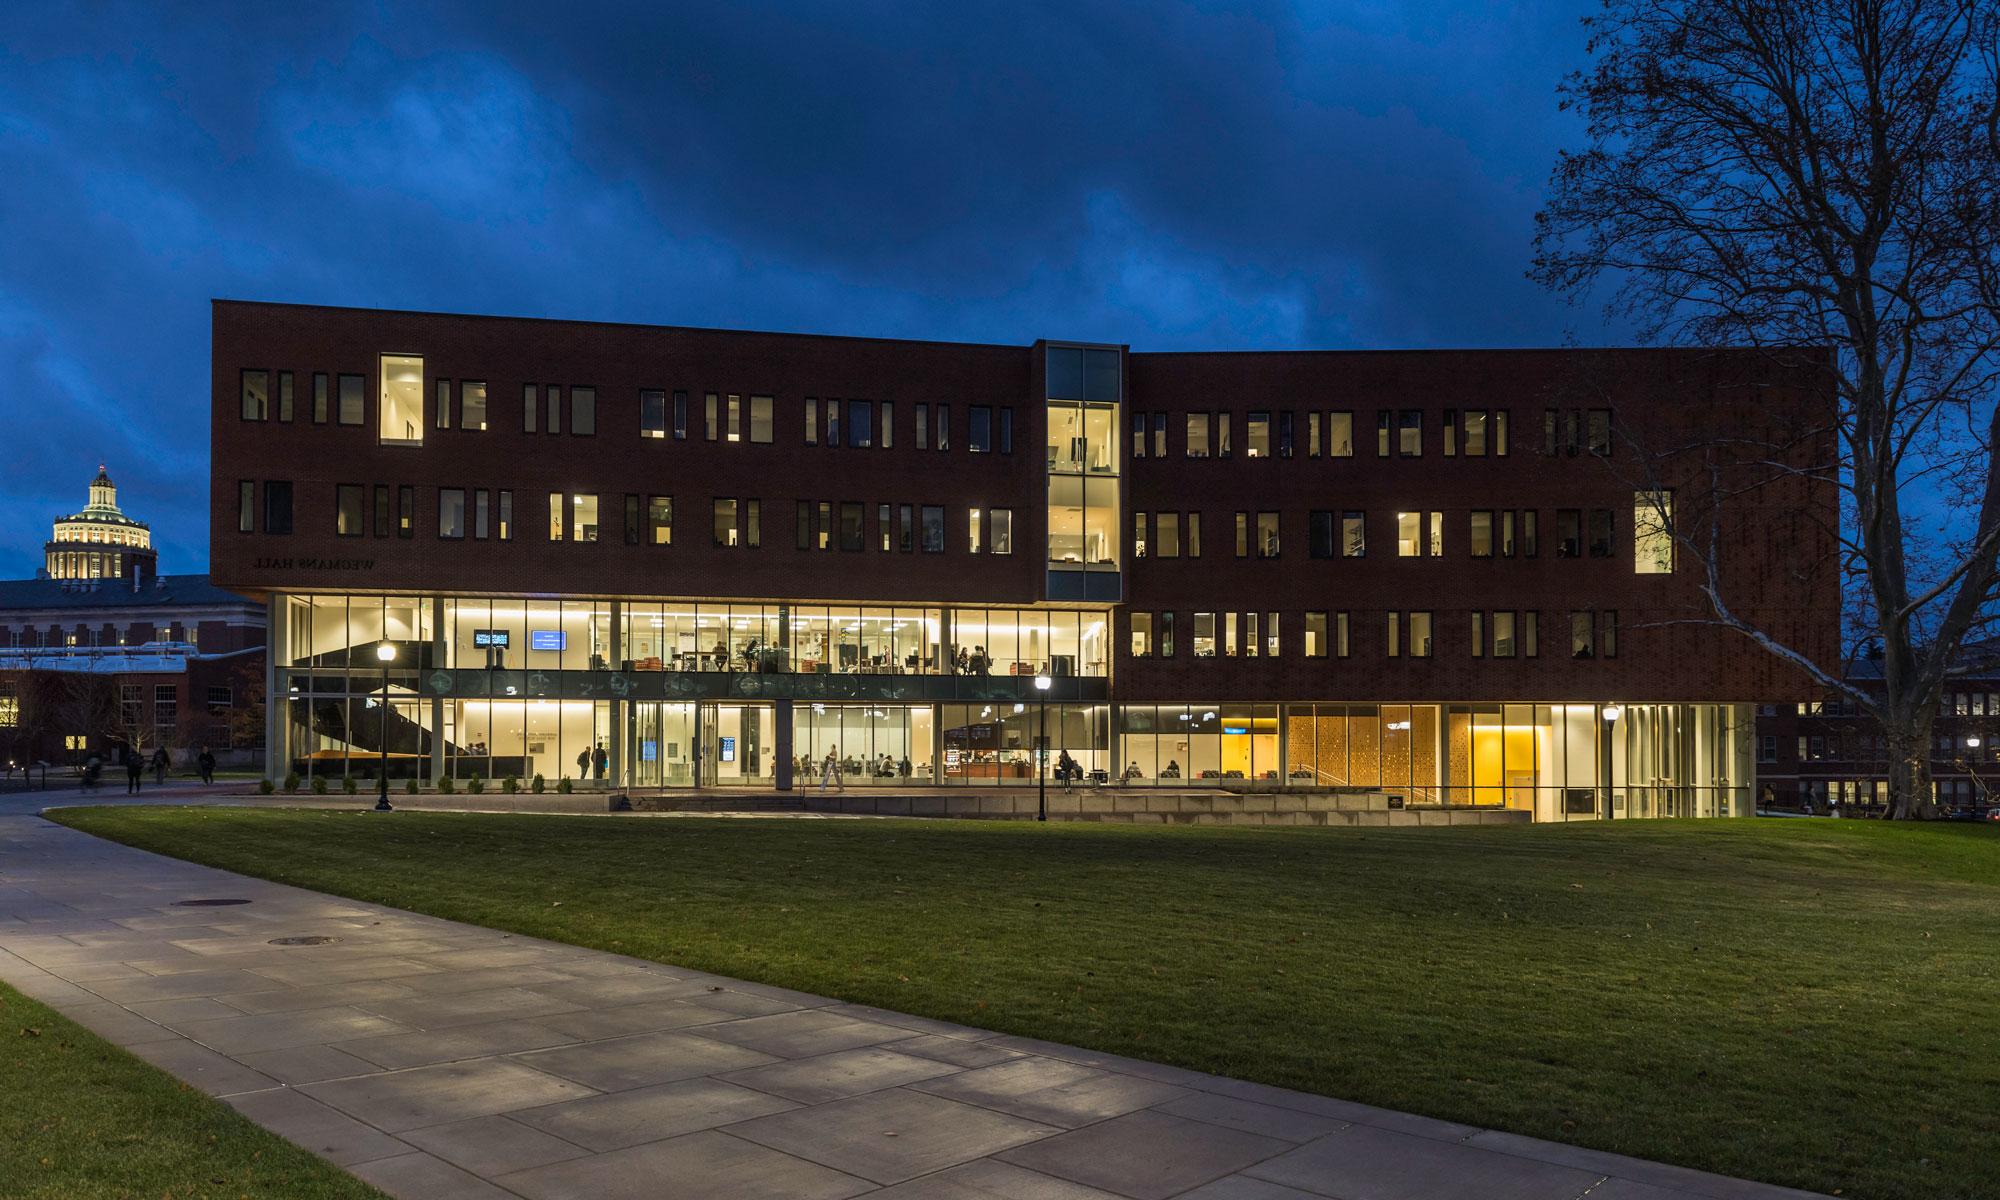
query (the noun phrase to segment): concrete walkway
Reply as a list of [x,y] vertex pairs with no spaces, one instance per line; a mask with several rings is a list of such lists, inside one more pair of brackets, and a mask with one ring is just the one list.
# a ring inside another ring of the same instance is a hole
[[1749,1200],[1806,1194],[901,1014],[349,901],[181,862],[104,842],[27,815],[0,816],[0,979],[392,1194],[422,1200],[878,1197],[882,1200],[1451,1200]]

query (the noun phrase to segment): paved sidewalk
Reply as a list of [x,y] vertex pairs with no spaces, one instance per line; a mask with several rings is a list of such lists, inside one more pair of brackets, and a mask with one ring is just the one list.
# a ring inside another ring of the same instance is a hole
[[1451,1200],[1761,1200],[1803,1193],[900,1014],[339,899],[131,850],[27,816],[0,816],[0,978],[393,1195],[418,1200],[878,1197],[882,1200]]

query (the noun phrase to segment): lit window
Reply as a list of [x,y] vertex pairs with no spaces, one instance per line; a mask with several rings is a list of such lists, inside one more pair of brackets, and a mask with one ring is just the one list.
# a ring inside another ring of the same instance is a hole
[[989,510],[989,552],[996,555],[1011,555],[1012,543],[1012,510],[1003,508]]
[[1635,574],[1670,574],[1674,568],[1674,543],[1671,526],[1673,515],[1673,495],[1670,490],[1636,492],[1634,502]]
[[1396,515],[1397,521],[1397,552],[1399,557],[1419,557],[1422,553],[1422,514],[1418,512],[1399,511]]
[[753,395],[750,399],[750,419],[749,440],[756,444],[770,444],[773,440],[774,423],[773,406],[773,397]]
[[667,434],[666,393],[662,390],[643,390],[639,393],[640,431],[642,437],[665,439]]
[[460,428],[470,431],[484,431],[487,427],[487,385],[483,382],[463,380],[460,384]]
[[1130,617],[1130,657],[1151,657],[1153,645],[1152,614],[1145,612],[1131,612]]
[[379,386],[379,440],[386,444],[420,445],[423,437],[423,358],[416,356],[382,355],[380,359]]
[[1210,415],[1206,413],[1188,413],[1186,421],[1185,458],[1206,458],[1210,456]]
[[269,416],[269,372],[264,370],[243,370],[241,374],[241,418],[246,421],[266,421]]

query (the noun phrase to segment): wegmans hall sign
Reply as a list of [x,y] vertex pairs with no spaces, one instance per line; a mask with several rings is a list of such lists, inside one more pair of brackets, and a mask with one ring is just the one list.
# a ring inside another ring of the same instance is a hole
[[253,567],[258,570],[284,570],[330,572],[372,571],[376,560],[368,558],[259,557],[254,560]]

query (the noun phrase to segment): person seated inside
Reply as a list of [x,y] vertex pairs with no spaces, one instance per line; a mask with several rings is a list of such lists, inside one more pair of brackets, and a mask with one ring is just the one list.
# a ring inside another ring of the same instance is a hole
[[1170,778],[1177,779],[1181,777],[1181,770],[1177,760],[1170,759],[1169,764],[1161,771],[1161,778]]
[[1128,765],[1122,775],[1122,779],[1127,781],[1144,778],[1136,761],[1132,761]]

